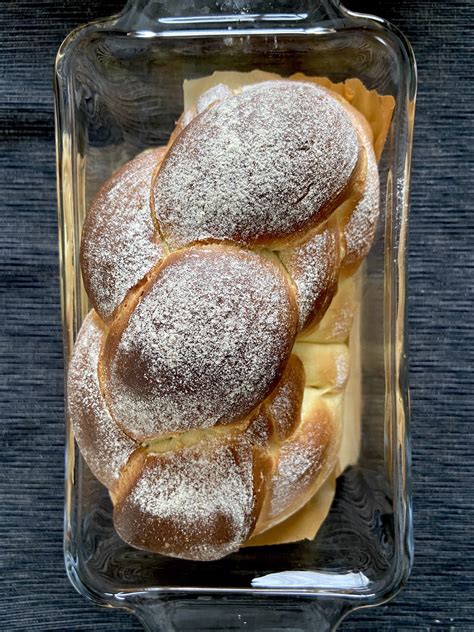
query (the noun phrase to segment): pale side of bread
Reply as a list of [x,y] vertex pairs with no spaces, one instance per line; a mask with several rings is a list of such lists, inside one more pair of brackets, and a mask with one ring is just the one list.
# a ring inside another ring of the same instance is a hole
[[356,291],[353,277],[348,277],[341,280],[338,285],[338,289],[331,303],[330,307],[321,320],[317,327],[303,332],[298,337],[298,341],[318,343],[326,342],[337,343],[344,343],[348,338],[353,320],[356,302]]
[[361,446],[362,402],[362,361],[361,338],[362,283],[363,271],[359,269],[354,276],[355,296],[355,309],[348,344],[348,349],[350,361],[350,370],[347,382],[344,389],[343,408],[342,412],[344,423],[344,430],[335,473],[338,477],[347,467],[358,463]]
[[305,369],[305,382],[306,386],[322,389],[330,389],[331,392],[341,392],[347,383],[351,358],[349,352],[347,344],[344,343],[320,344],[302,341],[297,341],[294,346],[293,351],[301,360]]

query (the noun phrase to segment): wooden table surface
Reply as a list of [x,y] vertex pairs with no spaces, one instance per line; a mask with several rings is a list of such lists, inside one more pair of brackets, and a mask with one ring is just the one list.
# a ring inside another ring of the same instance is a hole
[[[416,545],[414,569],[405,590],[388,605],[356,613],[343,623],[341,630],[474,630],[473,542],[474,504],[473,308],[474,216],[472,37],[474,5],[470,0],[362,0],[346,2],[348,7],[384,16],[403,30],[414,47],[419,67],[419,94],[416,123],[409,249],[409,297],[415,540]],[[51,87],[53,61],[59,44],[74,26],[116,12],[123,3],[115,0],[6,0],[0,1],[0,363],[0,630],[120,631],[141,629],[137,621],[126,613],[98,609],[76,593],[65,576],[62,554],[63,468],[63,375],[58,276],[53,101]]]

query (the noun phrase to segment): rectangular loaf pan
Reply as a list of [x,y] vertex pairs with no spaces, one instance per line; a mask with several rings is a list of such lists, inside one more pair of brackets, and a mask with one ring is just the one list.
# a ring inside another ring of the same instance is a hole
[[55,75],[59,220],[63,320],[66,366],[81,322],[90,308],[81,283],[79,252],[82,223],[92,196],[117,167],[147,147],[165,144],[183,107],[182,81],[210,75],[215,71],[248,72],[257,69],[289,76],[297,72],[339,81],[355,77],[380,94],[393,95],[396,105],[380,165],[381,187],[381,215],[375,243],[364,266],[361,309],[362,441],[358,465],[348,468],[338,480],[335,499],[330,514],[314,541],[260,548],[246,548],[223,560],[205,563],[180,561],[132,549],[118,538],[112,524],[110,498],[82,461],[67,419],[65,531],[65,561],[68,574],[77,590],[97,603],[132,610],[149,630],[317,630],[333,629],[349,611],[391,599],[408,577],[412,556],[412,535],[409,457],[407,373],[405,355],[405,266],[410,162],[416,83],[414,57],[407,41],[393,26],[377,18],[351,13],[333,0],[306,2],[175,2],[139,0],[129,2],[119,15],[83,26],[69,35],[58,52]]

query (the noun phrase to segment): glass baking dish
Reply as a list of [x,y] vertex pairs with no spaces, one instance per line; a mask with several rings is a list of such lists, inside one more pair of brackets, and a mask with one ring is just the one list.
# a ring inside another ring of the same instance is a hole
[[409,576],[412,557],[412,533],[408,420],[409,414],[405,349],[405,265],[410,161],[416,85],[415,61],[409,44],[395,28],[379,18],[352,13],[333,0],[290,2],[195,1],[131,0],[119,15],[80,27],[68,36],[58,52],[55,76],[59,229],[65,357],[67,364],[79,327],[90,307],[81,282],[79,252],[82,223],[92,196],[115,169],[145,148],[165,144],[183,108],[182,81],[207,76],[218,70],[247,72],[258,69],[288,76],[296,72],[342,81],[356,76],[369,88],[394,97],[396,104],[380,166],[381,184],[381,215],[376,240],[363,269],[361,348],[362,378],[362,444],[358,465],[348,468],[338,480],[331,512],[314,540],[270,547],[246,548],[220,561],[198,563],[173,559],[133,549],[120,540],[113,528],[109,495],[89,471],[75,446],[69,419],[67,424],[65,530],[65,564],[71,581],[78,591],[99,604],[133,611],[149,630],[322,630],[335,628],[349,611],[380,603],[394,596]]

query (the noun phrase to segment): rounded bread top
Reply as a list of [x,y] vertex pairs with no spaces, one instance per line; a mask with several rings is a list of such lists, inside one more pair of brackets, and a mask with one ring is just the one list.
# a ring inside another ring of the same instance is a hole
[[283,80],[266,82],[249,87],[200,113],[175,140],[154,179],[152,195],[152,203],[161,234],[173,249],[195,242],[228,240],[250,245],[284,246],[299,241],[311,229],[323,221],[335,208],[348,188],[358,161],[359,145],[357,134],[350,117],[342,105],[324,89],[310,83]]
[[368,253],[373,242],[380,210],[379,202],[380,188],[378,167],[371,139],[361,133],[362,143],[366,154],[367,164],[365,185],[362,196],[343,229],[343,236],[345,244],[345,254],[342,263],[342,268],[348,268],[353,272],[355,267],[360,264]]
[[380,194],[380,182],[377,158],[375,154],[373,140],[373,132],[367,120],[358,110],[345,101],[343,105],[351,119],[357,132],[361,147],[360,168],[357,173],[352,191],[356,203],[352,204],[349,198],[337,211],[339,225],[341,230],[341,240],[343,248],[343,256],[340,267],[343,276],[352,275],[368,253],[373,242],[380,210],[379,198]]
[[105,346],[103,360],[105,395],[113,415],[128,435],[138,440],[241,420],[270,393],[284,371],[296,335],[297,309],[293,288],[286,277],[273,262],[259,254],[232,246],[217,245],[191,248],[171,254],[151,278],[141,299],[128,317],[114,323]]
[[303,331],[321,320],[337,290],[340,256],[339,232],[336,226],[325,225],[323,229],[314,235],[305,243],[295,247],[279,251],[279,257],[295,285],[299,312],[299,331]]
[[335,464],[342,432],[338,417],[316,389],[305,389],[300,423],[295,433],[281,445],[278,456],[278,462],[273,474],[268,495],[268,506],[264,514],[260,515],[261,525],[265,517],[271,523],[285,518],[305,504],[313,495]]
[[95,476],[110,489],[114,489],[120,477],[122,469],[138,445],[119,428],[107,409],[100,387],[98,372],[98,362],[101,348],[106,336],[104,326],[95,312],[91,311],[84,321],[78,336],[68,371],[68,409],[77,442],[85,459]]
[[209,560],[218,559],[235,551],[247,540],[253,529],[259,513],[264,491],[264,479],[261,460],[252,447],[244,438],[230,438],[216,439],[204,445],[186,447],[174,452],[147,454],[144,462],[130,474],[131,482],[125,494],[120,497],[114,509],[114,523],[121,537],[135,546],[168,555],[194,560]]
[[144,151],[121,167],[100,189],[89,208],[83,228],[81,246],[81,265],[86,291],[97,313],[105,320],[110,320],[127,294],[165,255],[163,245],[155,233],[150,206],[150,188],[153,171],[160,162],[167,151],[163,148]]

